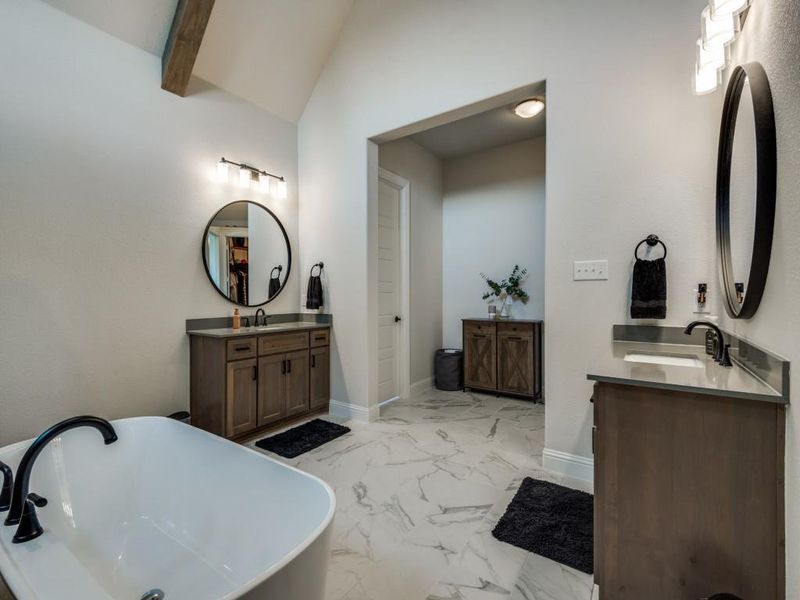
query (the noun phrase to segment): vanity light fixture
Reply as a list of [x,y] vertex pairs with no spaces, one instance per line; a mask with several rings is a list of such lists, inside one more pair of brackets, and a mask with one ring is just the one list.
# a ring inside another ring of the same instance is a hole
[[229,164],[223,157],[217,164],[217,168],[216,172],[217,176],[217,180],[222,183],[227,183],[229,178]]
[[734,15],[740,13],[749,6],[751,0],[710,0],[709,5],[712,16],[715,17],[719,15],[730,14]]
[[238,181],[239,186],[244,189],[253,189],[263,193],[268,194],[273,191],[276,198],[285,198],[287,194],[287,185],[284,177],[269,173],[253,166],[243,163],[237,163],[222,157],[217,164],[217,180],[224,183],[229,181],[230,167],[238,167],[239,176]]
[[534,117],[543,111],[545,107],[544,99],[536,97],[538,98],[530,98],[518,103],[514,108],[515,115],[526,119]]
[[697,43],[697,53],[694,77],[694,90],[697,95],[707,94],[715,91],[721,83],[721,74],[728,64],[728,46],[735,41],[741,30],[742,24],[746,16],[751,0],[709,0],[709,5],[701,12],[701,36]]
[[707,6],[702,13],[702,20],[701,25],[703,46],[707,49],[724,45],[733,41],[738,33],[736,23],[738,19],[733,13],[725,13],[712,15],[710,7]]
[[280,199],[285,199],[288,193],[287,182],[282,178],[277,180],[275,196]]

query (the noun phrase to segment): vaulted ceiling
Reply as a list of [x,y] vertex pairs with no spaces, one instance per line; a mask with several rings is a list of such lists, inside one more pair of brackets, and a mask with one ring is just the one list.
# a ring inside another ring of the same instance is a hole
[[[273,114],[292,122],[298,121],[349,14],[355,0],[216,0],[194,68],[194,75],[259,106]],[[44,0],[49,4],[114,36],[157,56],[162,54],[178,0]]]

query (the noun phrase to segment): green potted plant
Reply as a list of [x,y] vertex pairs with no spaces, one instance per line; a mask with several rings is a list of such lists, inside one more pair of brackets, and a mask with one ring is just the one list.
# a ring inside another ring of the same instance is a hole
[[492,298],[498,298],[501,302],[500,318],[510,318],[511,314],[511,307],[514,300],[518,300],[526,304],[529,300],[529,295],[520,286],[522,282],[527,276],[527,269],[515,265],[510,275],[506,278],[498,282],[491,279],[484,273],[480,273],[481,277],[485,280],[490,289],[481,297],[485,300]]

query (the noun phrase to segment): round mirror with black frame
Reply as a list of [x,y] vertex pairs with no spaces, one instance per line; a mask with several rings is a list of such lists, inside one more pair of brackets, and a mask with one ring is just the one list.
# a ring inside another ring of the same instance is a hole
[[748,63],[734,68],[726,93],[721,124],[718,155],[716,213],[717,247],[727,312],[732,318],[747,319],[754,316],[762,299],[769,269],[773,235],[776,199],[776,139],[773,104],[768,78],[760,63]]
[[263,305],[275,299],[284,288],[291,270],[291,250],[288,236],[281,222],[274,213],[262,205],[248,200],[240,200],[223,206],[210,220],[205,230],[201,251],[206,272],[214,288],[226,299],[241,306],[252,307]]

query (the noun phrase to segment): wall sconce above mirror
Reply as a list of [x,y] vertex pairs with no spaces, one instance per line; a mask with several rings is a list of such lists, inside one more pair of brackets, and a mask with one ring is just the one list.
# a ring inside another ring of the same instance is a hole
[[721,125],[718,156],[716,214],[717,248],[727,313],[733,318],[747,319],[753,317],[758,309],[764,290],[769,269],[776,207],[776,136],[772,96],[766,72],[758,62],[738,66],[733,70],[726,94]]
[[238,305],[250,307],[262,305],[271,301],[283,290],[291,270],[291,250],[288,236],[281,222],[272,211],[255,202],[243,200],[228,204],[218,211],[209,221],[203,237],[202,254],[206,272],[214,288],[226,299]]

